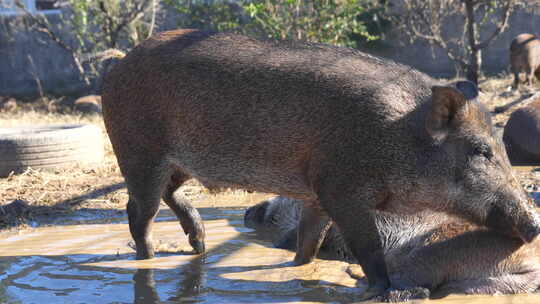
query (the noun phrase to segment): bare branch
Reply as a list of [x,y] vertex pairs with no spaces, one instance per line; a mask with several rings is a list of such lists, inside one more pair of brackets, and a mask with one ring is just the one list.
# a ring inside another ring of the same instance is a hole
[[[522,0],[501,0],[497,1],[487,0],[435,0],[431,1],[415,0],[401,0],[402,7],[397,11],[398,15],[394,20],[399,20],[398,27],[413,41],[419,39],[427,42],[443,50],[450,59],[457,63],[467,71],[467,78],[472,81],[477,81],[482,62],[481,50],[488,47],[491,42],[508,28],[510,17],[516,6],[526,2]],[[490,32],[483,41],[480,37],[483,26],[495,23],[495,29]],[[453,26],[455,22],[449,22],[450,18],[464,18],[463,26],[457,31]],[[498,23],[489,20],[498,19]]]
[[69,52],[73,52],[73,48],[62,40],[52,29],[51,25],[45,17],[41,16],[37,16],[28,11],[26,7],[18,0],[17,0],[16,5],[23,11],[25,16],[29,19],[36,25],[37,25],[36,30],[40,32],[45,34],[62,48]]
[[117,40],[120,34],[124,29],[125,27],[143,17],[146,10],[150,8],[154,0],[146,0],[139,2],[134,0],[134,5],[132,9],[126,13],[120,16],[121,21],[115,26],[112,20],[110,24],[110,29],[109,36],[111,40],[111,47],[117,47]]
[[505,5],[503,9],[502,18],[502,22],[499,23],[494,31],[482,42],[476,45],[476,49],[481,49],[485,48],[491,43],[493,39],[503,32],[505,31],[509,24],[509,18],[515,6],[515,0],[507,0]]
[[[83,58],[89,53],[96,53],[105,49],[118,48],[121,43],[120,38],[130,30],[126,27],[136,27],[139,21],[149,13],[150,24],[144,29],[148,29],[149,35],[154,31],[156,13],[158,0],[127,0],[123,1],[109,0],[88,1],[84,0],[70,0],[69,13],[61,16],[61,23],[52,25],[44,14],[33,14],[25,7],[22,0],[15,0],[17,7],[24,12],[24,16],[31,22],[31,29],[42,34],[36,39],[46,39],[53,42],[68,53],[77,72],[87,87],[91,86],[93,78],[99,74],[95,62],[84,62]],[[65,32],[66,26],[69,30]]]
[[157,0],[152,0],[151,7],[151,14],[150,29],[149,27],[147,38],[151,37],[153,33],[155,25],[156,16],[157,6],[158,5],[156,1]]
[[19,1],[21,0],[16,0],[16,5],[24,12],[26,17],[30,19],[33,23],[37,25],[36,30],[46,35],[59,46],[70,54],[71,57],[79,74],[83,79],[86,85],[90,85],[90,80],[86,74],[80,60],[77,55],[77,50],[69,45],[56,34],[51,25],[48,21],[45,16],[37,16],[28,11],[26,7]]
[[132,22],[136,21],[144,16],[144,12],[150,7],[153,2],[153,0],[146,0],[141,2],[137,6],[137,2],[132,10],[121,16],[122,22],[118,24],[116,31],[119,31]]
[[422,1],[404,0],[405,7],[402,15],[403,19],[402,29],[412,38],[416,39],[420,38],[442,49],[450,59],[456,62],[462,66],[466,66],[466,61],[462,55],[452,47],[448,43],[450,39],[444,37],[442,33],[442,28],[443,18],[449,14],[449,11],[453,11],[457,9],[455,3],[441,3],[445,1],[434,3],[429,3],[429,1]]
[[35,81],[38,88],[38,92],[39,92],[41,98],[43,99],[44,95],[45,96],[42,84],[41,85],[41,81],[39,77],[37,69],[35,65],[32,57],[28,53],[27,57],[32,69],[31,73],[34,78]]
[[[104,1],[99,1],[99,8],[103,14],[105,21],[102,25],[102,29],[110,39],[111,35],[111,29],[114,24],[114,20],[112,16],[108,11],[105,5]],[[115,42],[114,44],[111,40],[111,47],[114,47]]]
[[477,50],[476,42],[477,30],[475,19],[474,8],[474,2],[469,0],[465,0],[466,20],[467,38],[468,36],[469,46],[470,46],[472,50]]

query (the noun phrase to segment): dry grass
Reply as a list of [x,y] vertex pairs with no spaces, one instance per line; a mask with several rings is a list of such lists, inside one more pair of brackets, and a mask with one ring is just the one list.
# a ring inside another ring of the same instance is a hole
[[[123,182],[110,142],[105,140],[105,158],[103,163],[99,166],[88,168],[77,166],[49,171],[42,171],[29,169],[24,173],[0,179],[0,206],[7,204],[16,199],[26,202],[28,209],[23,218],[19,220],[40,218],[42,216],[56,216],[60,214],[68,214],[81,209],[115,209],[124,207],[127,195],[125,189],[121,186]],[[18,103],[15,110],[0,112],[1,127],[7,127],[27,125],[78,123],[96,125],[103,130],[104,138],[107,138],[102,119],[99,115],[92,115],[86,116],[68,111],[64,115],[55,109],[51,109],[51,102],[47,100],[31,103]],[[0,225],[13,224],[20,222],[13,219],[0,221]]]
[[[105,140],[105,159],[101,165],[91,168],[74,167],[52,171],[38,171],[30,169],[22,174],[0,179],[0,227],[16,226],[20,227],[32,220],[43,221],[47,218],[56,218],[62,215],[71,215],[81,210],[99,212],[115,210],[124,210],[127,202],[127,193],[109,141]],[[74,112],[69,108],[62,107],[62,101],[45,99],[30,103],[17,103],[17,106],[0,112],[0,127],[7,127],[25,125],[75,123],[93,124],[101,128],[106,139],[107,138],[101,116],[97,115],[85,116]],[[253,204],[269,196],[261,194],[249,194],[243,191],[229,191],[222,195],[211,195],[195,181],[189,181],[183,189],[184,193],[196,201],[197,206],[211,207],[217,205],[246,205]],[[512,82],[510,77],[504,75],[500,77],[490,78],[481,82],[482,93],[480,98],[490,111],[502,106],[514,103],[531,92],[524,88],[518,92],[508,90]],[[529,171],[518,172],[524,186],[529,191],[537,191],[540,184],[540,175]],[[4,214],[2,207],[15,200],[23,200],[27,205],[25,212],[11,216]],[[498,127],[503,127],[510,114],[521,105],[518,102],[503,113],[494,114],[493,119]]]
[[[487,78],[482,80],[479,85],[482,91],[480,95],[480,99],[494,115],[493,116],[493,122],[498,127],[504,127],[511,113],[521,106],[520,101],[529,96],[536,91],[536,88],[530,88],[524,85],[520,86],[519,91],[511,90],[511,86],[513,82],[513,78],[506,74],[502,74],[497,77]],[[507,109],[499,113],[498,108],[507,108]]]

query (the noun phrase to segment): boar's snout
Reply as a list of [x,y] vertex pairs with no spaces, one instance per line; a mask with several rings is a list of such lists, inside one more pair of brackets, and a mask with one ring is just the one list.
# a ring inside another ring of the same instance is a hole
[[517,227],[518,232],[518,236],[525,242],[528,243],[532,242],[540,233],[540,216],[538,216],[537,212],[533,212],[531,220],[527,221],[526,221]]
[[251,207],[246,210],[244,217],[244,222],[246,227],[250,228],[254,228],[258,225],[264,224],[266,212],[270,204],[268,200],[264,202]]
[[540,225],[537,223],[536,225],[532,226],[525,227],[521,232],[520,235],[522,240],[525,242],[529,243],[533,241],[540,233]]
[[511,203],[501,204],[503,205],[496,204],[490,209],[487,215],[486,224],[489,227],[510,235],[513,237],[517,237],[528,243],[532,242],[540,233],[540,215],[535,209],[531,200],[528,200],[516,206]]

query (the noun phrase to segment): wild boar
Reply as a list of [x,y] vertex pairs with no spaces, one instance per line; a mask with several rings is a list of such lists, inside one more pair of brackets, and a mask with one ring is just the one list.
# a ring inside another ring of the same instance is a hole
[[369,298],[386,290],[389,282],[373,210],[388,208],[404,212],[426,209],[442,210],[530,242],[540,233],[540,218],[512,173],[502,142],[494,137],[490,116],[476,100],[477,89],[470,81],[445,85],[412,68],[350,49],[315,43],[263,41],[241,35],[190,30],[176,30],[156,34],[135,48],[111,69],[105,80],[102,97],[104,121],[129,192],[127,208],[130,230],[135,242],[137,259],[147,259],[154,255],[151,239],[151,225],[159,208],[160,196],[176,214],[195,251],[204,251],[204,228],[197,210],[176,191],[188,178],[195,178],[210,189],[234,188],[273,193],[303,200],[305,204],[299,226],[298,247],[295,263],[309,263],[317,252],[332,219],[338,224],[352,252],[365,271],[370,287],[361,298]]
[[[453,293],[478,294],[508,294],[534,292],[540,285],[540,239],[524,245],[521,240],[498,234],[446,214],[426,210],[415,214],[401,215],[385,212],[376,212],[376,224],[382,240],[384,255],[391,283],[397,289],[378,299],[383,301],[409,300],[411,296],[432,297],[438,298]],[[281,248],[294,250],[296,245],[295,239],[303,203],[298,200],[279,196],[247,208],[245,215],[245,225],[257,229],[263,228],[273,236],[275,245]],[[349,249],[337,225],[333,224],[325,237],[321,250],[325,257],[355,263],[356,259]]]
[[510,60],[511,70],[514,75],[514,82],[513,86],[516,90],[519,85],[519,72],[526,72],[526,79],[529,86],[532,86],[534,76],[540,80],[540,72],[538,68],[540,65],[540,40],[533,34],[524,33],[517,36],[512,40],[510,48]]
[[540,163],[540,99],[539,99],[513,112],[510,117],[504,129],[503,138],[510,162],[515,165],[519,165],[536,164]]

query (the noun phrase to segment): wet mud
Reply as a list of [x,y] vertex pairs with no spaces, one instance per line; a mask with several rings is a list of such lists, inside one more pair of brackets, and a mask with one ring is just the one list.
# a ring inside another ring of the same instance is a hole
[[[270,236],[244,227],[243,222],[244,207],[241,203],[238,207],[207,207],[199,208],[207,229],[207,254],[194,255],[177,221],[169,210],[162,210],[154,226],[154,238],[158,252],[155,259],[143,261],[134,261],[134,251],[129,245],[131,239],[125,217],[101,223],[83,224],[69,224],[21,230],[16,233],[0,234],[0,303],[284,303],[351,303],[366,285],[351,278],[346,271],[349,266],[357,273],[362,271],[355,265],[351,266],[343,262],[318,259],[310,265],[295,267],[290,263],[294,256],[293,252],[272,248]],[[479,304],[540,303],[540,295],[490,296],[470,296],[455,295],[439,300],[433,300],[428,303],[447,304],[475,303]]]

